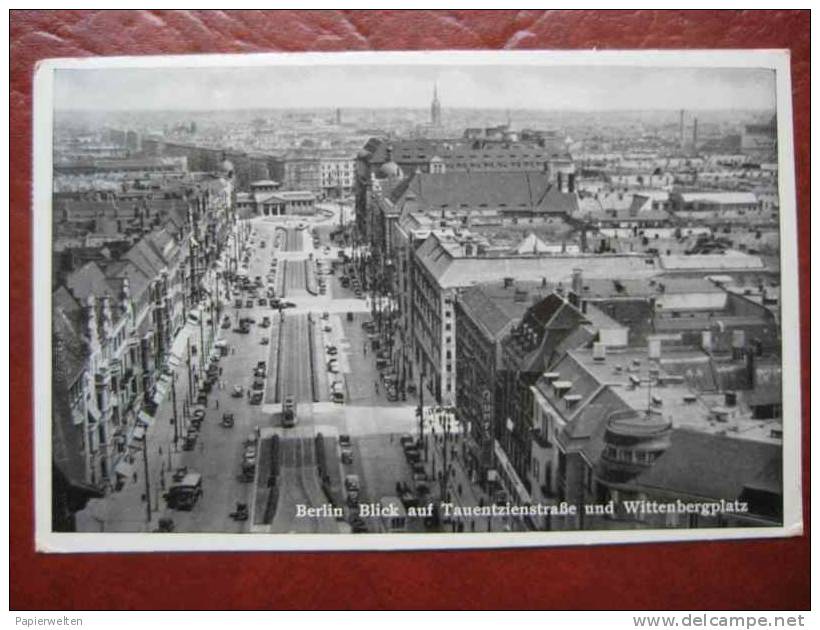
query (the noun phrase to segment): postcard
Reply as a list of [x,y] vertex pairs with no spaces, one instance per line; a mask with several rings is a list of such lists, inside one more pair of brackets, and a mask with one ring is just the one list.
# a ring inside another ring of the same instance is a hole
[[802,534],[796,210],[789,57],[785,51],[719,51],[324,53],[53,59],[37,67],[34,98],[34,243],[36,542],[42,552],[481,548],[778,537]]

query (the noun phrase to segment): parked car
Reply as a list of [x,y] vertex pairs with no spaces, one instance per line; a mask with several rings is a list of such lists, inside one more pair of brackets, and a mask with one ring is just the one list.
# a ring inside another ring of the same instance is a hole
[[345,448],[349,448],[351,445],[351,439],[349,435],[345,434],[340,434],[338,440],[339,438],[339,443],[341,447]]
[[258,391],[254,391],[251,397],[250,402],[252,404],[257,405],[262,403],[263,395],[262,391],[256,390]]
[[269,341],[270,341],[269,337],[265,336],[260,339],[260,344],[263,345],[269,345]]
[[232,390],[231,396],[235,398],[241,398],[244,394],[244,387],[241,385],[235,385]]
[[347,474],[345,478],[344,482],[346,490],[350,492],[358,492],[360,488],[359,479],[358,475],[354,474]]
[[338,351],[338,349],[333,345],[328,345],[326,349],[327,354],[333,356],[333,355],[337,355]]

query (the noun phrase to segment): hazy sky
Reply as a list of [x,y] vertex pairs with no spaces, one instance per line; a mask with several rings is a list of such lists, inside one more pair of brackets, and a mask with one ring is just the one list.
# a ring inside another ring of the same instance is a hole
[[609,67],[427,66],[311,66],[281,67],[57,70],[55,74],[55,109],[110,110],[202,110],[254,108],[383,107],[429,107],[433,86],[437,82],[443,108],[462,107],[560,110],[733,109],[776,109],[774,70],[757,69]]

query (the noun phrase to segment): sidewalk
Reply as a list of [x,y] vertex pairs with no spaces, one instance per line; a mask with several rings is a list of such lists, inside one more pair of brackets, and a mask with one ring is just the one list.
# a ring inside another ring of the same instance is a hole
[[[113,491],[101,499],[91,501],[85,510],[77,514],[77,531],[134,532],[152,532],[166,509],[162,496],[171,481],[170,474],[180,463],[182,439],[187,431],[187,423],[183,415],[184,402],[189,400],[189,385],[187,361],[177,359],[171,362],[175,386],[179,441],[175,450],[173,398],[169,378],[167,392],[158,406],[151,425],[146,428],[143,449],[137,442],[132,442],[123,458],[132,456],[132,476],[125,479],[123,487],[118,491]],[[206,361],[220,330],[217,322],[212,326],[202,322],[202,335],[206,348],[200,348],[200,326],[188,321],[175,338],[172,346],[187,337],[198,350],[196,355],[191,355],[191,366],[200,374],[200,361]],[[145,459],[146,453],[148,460],[148,491],[150,495],[151,519],[149,523],[146,501]],[[205,288],[212,291],[213,277],[209,274],[210,285]],[[196,393],[196,380],[192,379],[194,391],[191,400]]]
[[[450,476],[447,488],[449,496],[448,501],[456,506],[463,507],[489,506],[493,502],[488,494],[479,486],[471,481],[462,461],[462,455],[464,436],[459,433],[455,433],[451,431],[447,438],[447,447],[449,451],[447,461]],[[426,409],[425,428],[425,440],[428,450],[428,458],[426,464],[429,478],[435,480],[432,488],[436,501],[443,495],[441,488],[442,479],[441,474],[444,461],[444,435],[440,424],[435,420],[435,416]],[[463,533],[511,531],[511,524],[506,517],[479,516],[471,519],[455,518],[452,522],[441,525],[448,531],[457,531],[458,524],[463,524]]]

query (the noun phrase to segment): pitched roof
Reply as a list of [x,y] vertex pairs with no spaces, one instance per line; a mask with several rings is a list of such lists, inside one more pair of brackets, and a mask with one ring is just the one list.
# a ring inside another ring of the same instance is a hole
[[723,254],[668,255],[660,257],[660,265],[667,270],[696,270],[700,269],[709,270],[752,270],[763,269],[765,265],[760,257],[729,250]]
[[[496,338],[511,324],[521,318],[532,304],[532,298],[539,294],[540,283],[520,284],[507,288],[500,284],[483,283],[466,289],[459,295],[459,300],[465,313],[491,338]],[[521,301],[521,295],[516,295],[516,290],[521,290],[522,286],[531,294]]]
[[85,301],[90,295],[100,295],[101,287],[105,288],[106,277],[101,268],[93,261],[87,263],[77,270],[68,275],[65,282],[75,298],[81,301]]
[[416,250],[417,259],[442,288],[464,287],[482,282],[500,281],[507,276],[522,281],[540,281],[545,278],[554,283],[571,281],[573,269],[581,269],[584,276],[591,278],[607,278],[612,276],[612,270],[617,269],[620,278],[644,278],[657,274],[658,270],[654,264],[647,264],[645,256],[628,254],[591,254],[569,255],[565,254],[490,256],[467,257],[456,255],[450,242],[433,233]]
[[577,212],[577,199],[575,193],[564,193],[552,186],[548,174],[540,171],[471,171],[452,171],[443,173],[415,173],[392,191],[391,200],[399,206],[407,204],[420,207],[454,209],[474,207],[486,207],[509,211],[522,210],[550,213],[572,214]]
[[[748,484],[760,484],[761,475],[766,471],[782,469],[782,448],[780,444],[747,440],[684,429],[674,429],[671,438],[671,445],[664,454],[660,456],[652,466],[627,484],[639,488],[649,488],[683,495],[731,501],[737,499]],[[769,489],[776,484],[768,483]]]
[[58,297],[60,304],[55,304],[52,310],[52,333],[54,340],[52,351],[54,359],[53,370],[56,379],[57,372],[64,381],[67,387],[76,381],[83,372],[88,353],[87,345],[80,327],[81,321],[77,316],[77,312],[66,309],[66,304],[70,310],[71,304]]

